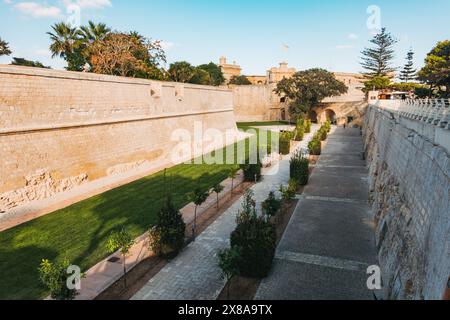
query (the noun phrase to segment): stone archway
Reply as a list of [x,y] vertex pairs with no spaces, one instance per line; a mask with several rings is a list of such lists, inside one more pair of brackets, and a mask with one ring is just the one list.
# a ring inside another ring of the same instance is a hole
[[334,125],[338,124],[337,123],[337,116],[335,111],[331,109],[327,109],[324,111],[325,115],[325,121],[329,121]]

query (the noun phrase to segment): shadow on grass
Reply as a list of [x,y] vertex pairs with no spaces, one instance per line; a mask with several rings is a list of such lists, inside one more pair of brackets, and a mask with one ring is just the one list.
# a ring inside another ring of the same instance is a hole
[[45,288],[41,284],[39,280],[39,275],[38,268],[43,258],[54,259],[58,255],[56,251],[34,246],[29,246],[13,249],[9,249],[2,246],[0,249],[0,268],[1,272],[0,279],[0,300],[28,300],[40,298],[44,298],[47,296]]

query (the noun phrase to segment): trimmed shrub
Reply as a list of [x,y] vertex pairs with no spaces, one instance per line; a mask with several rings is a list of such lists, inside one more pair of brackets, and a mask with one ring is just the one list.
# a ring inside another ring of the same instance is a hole
[[331,130],[331,123],[328,119],[324,125],[325,130],[326,128],[326,130],[328,134]]
[[324,141],[327,139],[328,135],[327,129],[324,127],[323,127],[318,131],[317,136],[319,140]]
[[276,215],[281,208],[282,204],[281,200],[276,198],[275,193],[271,191],[268,197],[262,204],[262,206],[264,213],[268,218],[276,216]]
[[283,200],[285,201],[289,201],[294,199],[295,198],[298,186],[298,184],[296,180],[291,178],[287,187],[281,185],[279,190],[282,195]]
[[319,137],[315,137],[308,145],[309,150],[310,154],[316,156],[320,156],[321,154],[321,143],[320,139],[317,138]]
[[307,134],[311,133],[312,125],[312,121],[310,120],[306,120],[305,125],[305,133]]
[[237,226],[235,230],[231,235],[231,248],[240,248],[239,271],[242,276],[259,279],[266,278],[272,267],[276,246],[276,228],[269,222],[265,221],[262,217],[258,217],[256,211],[256,203],[253,197],[253,193],[250,191],[246,193],[242,208],[239,212],[236,220]]
[[169,196],[157,216],[157,221],[155,226],[150,231],[150,247],[156,254],[162,257],[172,258],[178,254],[184,246],[186,226],[181,214],[174,205],[170,196]]
[[39,269],[40,280],[45,287],[50,291],[51,298],[57,300],[74,300],[77,295],[77,291],[74,289],[69,289],[67,286],[67,282],[69,275],[67,271],[71,263],[66,259],[59,263],[60,262],[53,263],[48,260],[42,260]]
[[292,133],[290,132],[284,132],[280,134],[280,153],[283,155],[288,155],[290,152],[290,145],[292,138]]
[[261,177],[262,164],[258,161],[258,163],[256,164],[249,164],[241,165],[241,169],[242,169],[244,174],[244,178],[246,182],[255,182],[255,178],[256,176],[256,181],[260,181]]
[[292,157],[290,163],[290,174],[291,178],[296,180],[300,186],[304,186],[308,184],[309,178],[309,160],[302,156],[303,155],[299,152]]
[[304,125],[299,125],[298,123],[295,133],[295,141],[303,141],[304,137],[305,131]]

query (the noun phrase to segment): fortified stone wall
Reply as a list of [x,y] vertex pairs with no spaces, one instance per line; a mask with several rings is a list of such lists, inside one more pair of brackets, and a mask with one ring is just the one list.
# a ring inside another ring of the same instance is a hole
[[[366,148],[370,169],[370,178],[372,211],[376,227],[377,242],[386,298],[393,299],[442,299],[450,274],[450,167],[449,150],[437,141],[444,135],[450,140],[450,131],[431,124],[408,120],[397,113],[370,106],[366,114],[364,130]],[[434,133],[425,135],[426,131]],[[428,130],[417,130],[421,127]]]
[[[119,173],[147,164],[165,164],[171,161],[171,152],[178,143],[170,138],[175,129],[186,129],[193,134],[195,121],[202,121],[203,131],[210,128],[224,131],[230,129],[236,132],[236,123],[233,111],[233,95],[230,90],[214,87],[178,84],[91,74],[8,66],[0,66],[0,148],[2,155],[0,170],[0,212],[15,206],[21,202],[46,198],[56,193],[70,189],[87,181]],[[195,143],[204,138],[198,137]]]
[[280,120],[281,116],[281,106],[280,97],[273,92],[275,87],[272,85],[247,85],[243,86],[235,86],[233,89],[233,97],[235,114],[237,122],[267,121]]

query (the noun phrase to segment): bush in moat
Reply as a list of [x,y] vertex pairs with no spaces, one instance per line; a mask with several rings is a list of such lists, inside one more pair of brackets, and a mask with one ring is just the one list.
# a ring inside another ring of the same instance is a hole
[[280,148],[280,154],[284,155],[288,155],[290,152],[290,146],[293,136],[291,132],[282,132],[280,135],[279,139],[280,143],[279,150]]
[[260,161],[259,160],[257,164],[249,164],[241,165],[241,169],[242,169],[244,174],[244,178],[246,182],[256,182],[260,180],[261,179],[261,175],[262,165]]
[[297,125],[295,132],[295,141],[303,141],[305,133],[305,128],[303,122],[298,124]]
[[320,156],[321,154],[321,142],[319,138],[317,137],[315,137],[308,145],[308,147],[310,154],[316,156]]
[[312,125],[312,121],[310,120],[306,120],[305,123],[305,133],[307,134],[311,133]]
[[67,285],[67,281],[70,275],[67,271],[71,264],[67,259],[63,260],[61,263],[57,262],[53,263],[46,259],[42,260],[42,261],[38,270],[41,283],[50,291],[50,295],[52,299],[59,300],[74,300],[78,294],[76,289],[69,289]]
[[259,279],[267,277],[272,267],[276,246],[276,233],[275,226],[262,217],[258,217],[256,211],[256,203],[253,198],[253,194],[250,190],[245,196],[242,209],[238,214],[237,221],[237,227],[231,235],[231,248],[240,248],[241,257],[239,260],[239,271],[242,276]]
[[263,212],[267,219],[268,221],[271,217],[275,217],[281,208],[282,206],[282,201],[276,197],[274,192],[270,192],[270,193],[268,197],[262,204],[262,206]]
[[301,152],[299,152],[294,155],[293,156],[290,161],[290,175],[292,179],[295,179],[300,186],[304,186],[308,184],[309,178],[309,160],[304,157]]
[[329,120],[325,122],[324,127],[328,134],[331,130],[331,123]]
[[157,216],[157,220],[155,226],[150,231],[150,244],[151,248],[158,256],[172,258],[178,254],[184,246],[186,226],[181,214],[176,208],[172,200],[171,196],[168,196],[163,206]]
[[325,126],[324,126],[318,131],[317,136],[317,138],[321,141],[325,141],[327,139],[328,135],[328,134],[327,130]]

